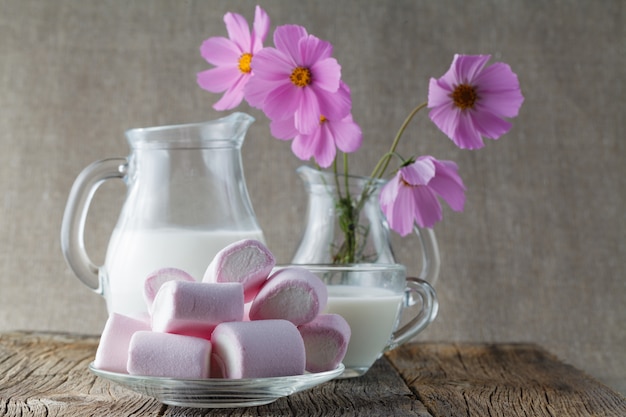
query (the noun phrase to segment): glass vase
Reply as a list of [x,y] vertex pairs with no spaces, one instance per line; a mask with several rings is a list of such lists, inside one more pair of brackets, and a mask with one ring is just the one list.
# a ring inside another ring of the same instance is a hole
[[[397,263],[391,243],[389,226],[379,204],[379,194],[385,181],[367,177],[336,175],[332,172],[321,171],[308,166],[301,166],[296,170],[304,184],[308,197],[306,220],[303,235],[292,259],[292,263],[301,264],[322,264]],[[413,229],[420,243],[417,256],[421,261],[421,272],[417,276],[433,285],[438,278],[440,263],[439,252],[434,230],[416,227]]]

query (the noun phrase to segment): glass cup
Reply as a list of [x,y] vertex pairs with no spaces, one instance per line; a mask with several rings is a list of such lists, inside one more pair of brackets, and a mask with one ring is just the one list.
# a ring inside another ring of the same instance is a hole
[[346,368],[341,378],[357,377],[365,374],[376,360],[385,352],[393,349],[409,340],[434,320],[438,311],[438,303],[435,291],[431,285],[419,278],[406,277],[406,268],[400,264],[353,264],[349,265],[297,265],[313,272],[328,286],[328,303],[324,313],[335,313],[341,315],[351,327],[351,336],[347,352],[343,362]]

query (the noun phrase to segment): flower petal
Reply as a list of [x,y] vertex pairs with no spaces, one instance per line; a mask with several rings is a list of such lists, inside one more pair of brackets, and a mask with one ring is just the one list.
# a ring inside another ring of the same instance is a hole
[[515,73],[513,73],[508,65],[503,63],[495,63],[483,71],[476,80],[478,87],[478,93],[480,97],[480,104],[494,114],[504,117],[516,117],[524,100],[519,87],[519,82]]
[[396,173],[394,177],[385,184],[383,186],[379,195],[379,201],[384,213],[385,212],[390,209],[391,205],[394,203],[396,195],[397,195],[400,182],[400,174]]
[[379,199],[381,204],[381,208],[387,219],[390,228],[398,233],[402,236],[405,236],[412,232],[414,223],[415,201],[411,193],[410,187],[401,186],[398,174],[385,185],[381,191]]
[[428,108],[432,108],[440,106],[446,106],[450,105],[451,101],[450,96],[452,92],[452,88],[442,81],[437,79],[431,78],[429,83],[428,98]]
[[285,140],[290,140],[294,138],[299,134],[294,124],[293,117],[280,120],[272,120],[270,124],[270,128],[272,135],[278,139]]
[[308,36],[301,38],[299,44],[300,51],[299,52],[301,59],[300,65],[308,68],[317,62],[324,59],[330,58],[332,54],[333,48],[331,43],[322,40],[312,35],[308,35]]
[[300,100],[294,115],[295,117],[294,121],[296,129],[300,132],[305,134],[309,134],[318,127],[321,113],[317,97],[314,90],[306,87],[302,88],[293,86],[293,88],[297,89],[300,97]]
[[504,91],[496,93],[482,93],[480,101],[477,104],[476,109],[482,111],[487,111],[501,117],[506,117],[510,118],[518,116],[519,110],[524,99],[519,91]]
[[329,120],[341,120],[350,114],[350,112],[352,105],[349,89],[345,83],[341,82],[340,87],[335,93],[331,93],[324,90],[315,89],[321,116],[322,115]]
[[475,79],[475,84],[480,87],[481,90],[492,92],[496,92],[514,90],[520,90],[519,82],[516,74],[513,72],[508,64],[497,62],[484,69]]
[[332,164],[336,154],[336,148],[335,143],[331,134],[324,125],[323,125],[316,129],[309,139],[315,144],[314,152],[314,156],[318,165],[323,168],[327,168]]
[[213,106],[214,109],[220,111],[232,109],[238,106],[243,101],[244,95],[244,87],[246,83],[248,78],[247,74],[242,73],[240,77],[231,85],[218,102],[216,102]]
[[452,104],[452,101],[447,104],[432,108],[429,113],[429,117],[442,132],[452,139],[452,138],[462,112]]
[[251,38],[251,48],[252,53],[256,53],[263,47],[263,43],[269,31],[270,25],[270,20],[268,15],[258,4],[255,9],[255,14],[252,33]]
[[239,47],[241,52],[251,52],[252,50],[250,30],[249,26],[245,18],[239,14],[230,12],[227,12],[224,17],[224,21],[230,39]]
[[474,85],[476,84],[475,80],[491,57],[490,55],[455,55],[453,62],[454,71],[455,71],[456,84],[465,84]]
[[471,117],[474,125],[480,134],[491,139],[497,139],[501,136],[509,131],[512,126],[511,123],[488,111],[487,110],[473,112]]
[[446,201],[449,206],[455,211],[463,211],[465,200],[465,186],[461,178],[458,174],[458,166],[452,161],[439,161],[431,157],[427,157],[432,160],[436,168],[436,174],[428,184],[433,191]]
[[223,37],[212,37],[205,40],[200,47],[201,56],[209,63],[216,66],[230,66],[237,65],[242,52],[235,43],[228,39]]
[[300,159],[306,161],[313,157],[314,153],[314,143],[310,139],[310,135],[306,135],[298,134],[293,139],[291,148],[293,153]]
[[[262,108],[266,115],[271,119],[284,119],[289,117],[293,117],[299,108],[302,100],[303,89],[294,86],[294,85],[287,81],[277,85],[277,86],[267,93],[267,95],[262,105]],[[295,123],[296,127],[299,130],[297,117]]]
[[341,77],[341,67],[334,58],[326,58],[312,64],[309,68],[313,76],[313,85],[318,88],[331,92],[335,92],[339,89]]
[[297,66],[301,65],[300,49],[299,44],[300,39],[308,35],[306,30],[304,27],[297,25],[283,25],[276,28],[274,32],[274,44],[277,49],[283,51],[292,60],[293,68]]
[[401,178],[407,183],[413,186],[427,185],[435,175],[435,164],[429,159],[423,158],[417,160],[412,164],[401,168],[400,170]]
[[414,199],[414,207],[415,221],[420,227],[427,228],[433,227],[436,223],[442,219],[442,208],[434,192],[428,186],[418,186],[412,188],[412,196]]
[[217,93],[225,91],[238,81],[238,79],[242,77],[243,73],[236,68],[220,67],[216,67],[211,69],[203,71],[197,74],[197,82],[200,87],[210,92]]
[[450,137],[457,146],[462,149],[478,149],[484,147],[484,143],[480,134],[473,122],[473,117],[476,117],[471,112],[465,111],[460,111],[457,123],[452,135]]
[[344,153],[349,153],[357,151],[360,147],[362,143],[362,131],[358,124],[354,123],[351,116],[349,116],[340,121],[326,121],[327,128],[332,136],[337,147]]
[[266,47],[253,56],[251,63],[251,69],[255,76],[258,77],[258,82],[264,82],[265,80],[274,81],[287,82],[294,68],[293,64],[287,55],[280,51],[274,48]]
[[277,84],[279,83],[261,82],[257,82],[258,80],[257,76],[253,73],[248,82],[244,88],[244,96],[249,105],[256,108],[262,108],[266,98],[268,91],[268,84]]

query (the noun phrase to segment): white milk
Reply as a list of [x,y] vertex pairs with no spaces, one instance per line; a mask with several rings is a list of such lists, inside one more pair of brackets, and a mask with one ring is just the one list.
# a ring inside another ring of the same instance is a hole
[[396,294],[390,290],[373,287],[330,285],[328,289],[328,304],[325,312],[338,314],[345,318],[351,328],[351,337],[346,355],[343,361],[346,368],[369,368],[379,356],[389,341],[392,332],[396,324],[402,301],[402,294]]
[[152,272],[165,267],[174,267],[186,271],[197,280],[201,280],[207,267],[218,251],[229,244],[245,238],[255,239],[265,242],[261,230],[245,232],[235,231],[198,231],[172,228],[171,229],[135,230],[113,230],[105,261],[103,284],[108,310],[128,315],[141,315],[147,310],[143,296],[143,284],[146,277]]

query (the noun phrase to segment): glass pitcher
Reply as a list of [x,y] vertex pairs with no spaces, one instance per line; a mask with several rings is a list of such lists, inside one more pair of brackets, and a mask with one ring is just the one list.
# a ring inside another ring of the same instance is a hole
[[[306,223],[302,237],[292,259],[292,263],[301,264],[397,263],[390,241],[390,230],[379,204],[379,195],[385,180],[375,180],[367,177],[338,175],[336,179],[334,173],[315,169],[308,166],[301,166],[296,170],[303,182],[308,196]],[[421,264],[421,271],[418,277],[434,285],[439,275],[440,259],[437,241],[433,230],[415,227],[414,230],[421,247],[416,255]],[[355,224],[350,225],[342,224],[340,217],[341,210],[347,210],[344,205],[340,210],[339,193],[344,197],[349,193],[352,203],[350,209],[357,213]],[[348,242],[348,235],[343,229],[351,227],[354,231],[351,236],[352,242]],[[346,253],[347,245],[351,248],[347,258]]]
[[[198,280],[202,279],[205,270],[217,252],[230,243],[246,238],[256,239],[264,242],[264,236],[257,222],[248,194],[243,171],[240,152],[247,129],[255,119],[245,113],[234,113],[227,117],[203,123],[128,130],[126,134],[131,151],[128,158],[114,158],[98,161],[85,168],[76,179],[69,196],[62,223],[61,238],[62,249],[69,266],[83,283],[105,298],[108,311],[139,317],[147,311],[143,295],[143,282],[149,274],[161,268],[172,267],[183,269]],[[85,249],[83,232],[91,199],[100,184],[112,178],[123,179],[127,186],[127,194],[118,220],[109,242],[103,266],[96,266],[90,259]]]

